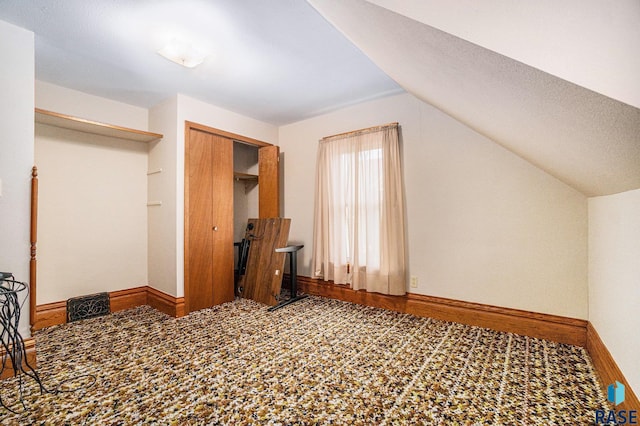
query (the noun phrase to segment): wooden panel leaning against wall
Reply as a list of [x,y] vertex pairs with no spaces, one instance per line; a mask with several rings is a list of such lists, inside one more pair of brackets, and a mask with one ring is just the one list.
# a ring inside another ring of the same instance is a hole
[[286,218],[266,218],[262,219],[249,219],[244,239],[250,242],[246,273],[241,275],[238,285],[238,294],[242,297],[252,299],[258,302],[272,306],[278,303],[281,290],[281,285],[285,263],[285,253],[274,251],[278,248],[285,247],[287,244],[291,220]]

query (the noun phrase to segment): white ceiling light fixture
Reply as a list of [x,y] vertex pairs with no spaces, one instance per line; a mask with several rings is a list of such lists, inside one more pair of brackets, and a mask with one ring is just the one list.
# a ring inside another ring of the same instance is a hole
[[156,52],[159,54],[169,60],[188,68],[193,68],[203,63],[206,58],[209,54],[203,50],[192,45],[192,44],[182,40],[175,39]]

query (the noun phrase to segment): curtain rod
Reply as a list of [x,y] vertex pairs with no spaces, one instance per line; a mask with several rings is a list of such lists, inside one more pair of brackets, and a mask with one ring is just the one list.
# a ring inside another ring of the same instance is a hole
[[382,125],[374,126],[347,132],[336,134],[329,136],[324,137],[320,140],[324,140],[340,136],[346,136],[354,134],[382,129],[388,127],[398,126],[398,122],[392,122],[394,123],[390,123]]

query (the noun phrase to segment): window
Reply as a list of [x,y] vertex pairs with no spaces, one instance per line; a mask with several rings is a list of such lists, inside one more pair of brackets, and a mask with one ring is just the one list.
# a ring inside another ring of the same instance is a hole
[[406,290],[405,281],[404,202],[398,138],[398,125],[394,124],[321,139],[318,150],[315,215],[314,225],[313,270],[314,276],[340,284],[350,284],[355,290],[364,289],[385,294],[404,294]]

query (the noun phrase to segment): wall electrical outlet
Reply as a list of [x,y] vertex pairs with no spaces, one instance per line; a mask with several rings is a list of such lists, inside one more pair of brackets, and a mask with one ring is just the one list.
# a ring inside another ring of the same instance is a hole
[[417,276],[411,276],[410,281],[410,287],[413,288],[417,288],[418,284],[418,280]]

